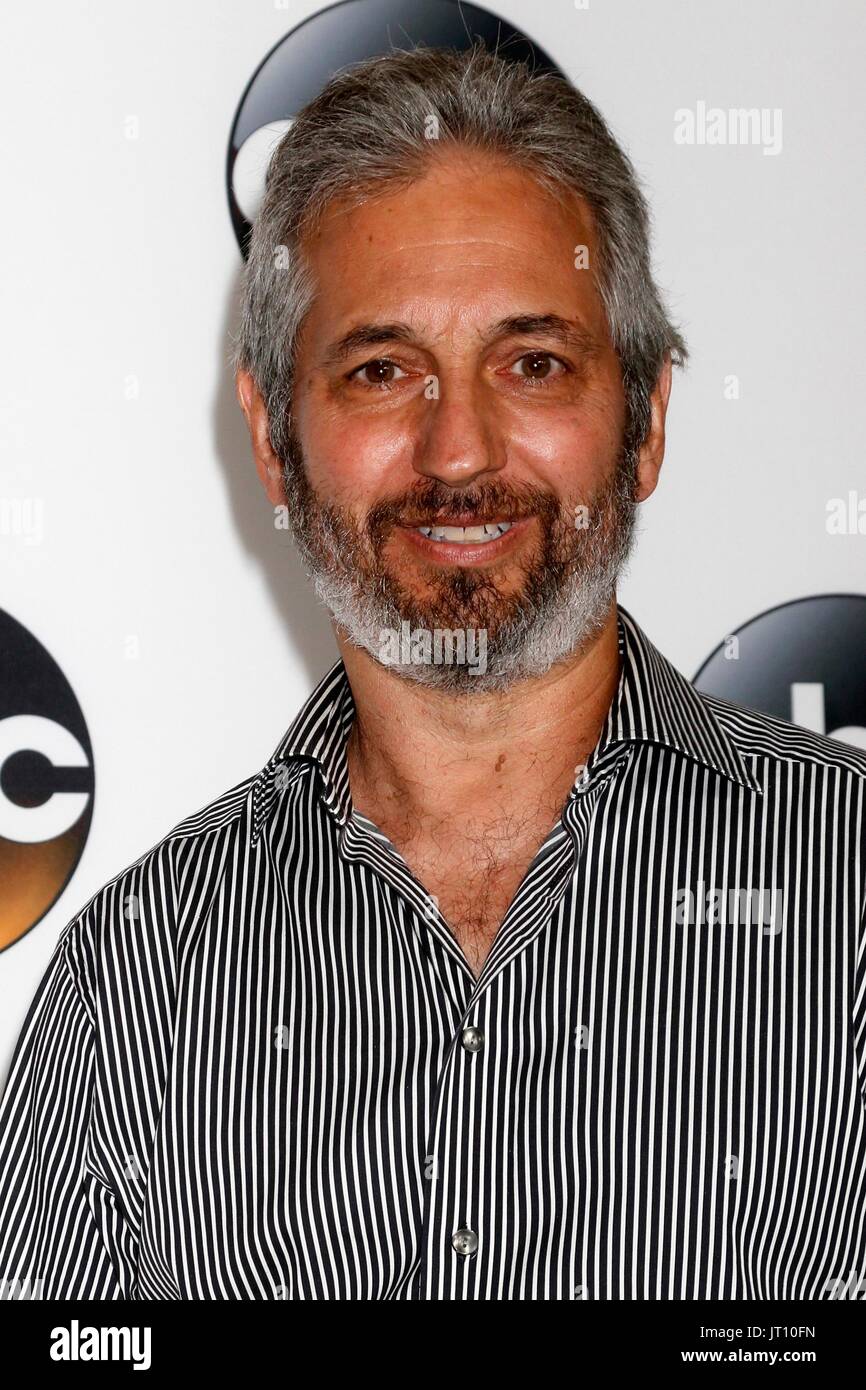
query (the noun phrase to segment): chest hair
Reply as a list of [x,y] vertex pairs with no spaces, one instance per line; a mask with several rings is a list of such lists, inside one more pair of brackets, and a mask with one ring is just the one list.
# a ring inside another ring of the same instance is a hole
[[478,974],[525,873],[556,820],[548,808],[535,808],[488,821],[474,818],[457,823],[451,818],[438,824],[412,825],[404,819],[381,828],[425,889],[436,898],[439,910],[461,947],[473,971]]

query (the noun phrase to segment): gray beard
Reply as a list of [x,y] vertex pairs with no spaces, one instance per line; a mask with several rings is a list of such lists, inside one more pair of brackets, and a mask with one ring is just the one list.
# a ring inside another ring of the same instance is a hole
[[[615,598],[616,584],[632,548],[636,516],[636,452],[624,449],[611,479],[591,499],[583,499],[585,525],[579,526],[552,494],[496,484],[475,495],[428,480],[404,497],[373,508],[362,527],[345,510],[321,502],[309,483],[297,441],[294,437],[283,470],[288,524],[314,589],[347,639],[406,680],[456,694],[503,691],[518,682],[539,677],[586,645],[603,627]],[[500,594],[486,573],[465,569],[434,576],[429,602],[409,593],[381,560],[381,547],[401,511],[446,523],[449,504],[456,512],[469,510],[477,502],[478,515],[523,515],[541,512],[543,531],[542,552],[525,566],[523,588],[512,596]],[[464,634],[477,653],[483,637],[485,662],[407,659],[406,628],[414,632]],[[404,633],[404,642],[391,642],[389,660],[383,660],[383,635]],[[517,498],[517,511],[508,498]]]

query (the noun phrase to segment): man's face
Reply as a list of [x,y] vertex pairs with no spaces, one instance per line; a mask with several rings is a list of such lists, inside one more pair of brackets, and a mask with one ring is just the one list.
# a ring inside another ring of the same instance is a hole
[[625,404],[620,368],[594,278],[596,239],[590,215],[579,198],[561,205],[518,168],[463,152],[438,161],[424,178],[352,209],[336,201],[304,247],[320,290],[300,334],[296,358],[291,450],[283,471],[293,528],[322,595],[349,637],[375,653],[380,627],[408,620],[413,628],[484,629],[492,672],[486,683],[454,671],[407,670],[406,675],[455,688],[489,687],[551,666],[601,624],[630,541],[635,501],[653,489],[637,458],[623,455]]

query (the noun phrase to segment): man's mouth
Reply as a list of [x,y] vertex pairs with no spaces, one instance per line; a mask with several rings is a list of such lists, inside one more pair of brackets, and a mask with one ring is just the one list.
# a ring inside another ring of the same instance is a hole
[[463,515],[463,524],[403,524],[397,530],[415,552],[434,565],[480,566],[500,561],[519,546],[533,520],[533,515],[494,518],[489,520]]
[[504,520],[466,526],[447,526],[443,525],[419,526],[412,528],[430,541],[457,544],[482,545],[490,543],[506,533],[515,522]]

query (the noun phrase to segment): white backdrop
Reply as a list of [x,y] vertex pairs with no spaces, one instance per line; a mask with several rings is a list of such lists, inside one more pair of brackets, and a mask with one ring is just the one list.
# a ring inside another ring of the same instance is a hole
[[[317,609],[254,474],[226,360],[241,261],[227,212],[224,166],[230,124],[246,83],[273,43],[323,4],[302,0],[282,6],[238,0],[149,0],[148,4],[46,0],[6,8],[0,76],[4,146],[0,269],[4,315],[0,427],[3,499],[44,499],[41,542],[0,533],[4,577],[0,605],[45,644],[73,685],[93,738],[97,793],[89,841],[69,885],[39,924],[0,955],[0,1083],[25,1012],[61,929],[97,889],[186,815],[263,764],[308,690],[337,654],[325,615]],[[667,458],[658,492],[642,509],[641,540],[619,596],[661,649],[689,676],[726,634],[767,607],[811,593],[866,590],[866,537],[827,534],[826,503],[866,484],[861,454],[864,275],[864,8],[854,0],[588,0],[491,0],[490,7],[528,32],[602,109],[637,166],[654,207],[658,275],[693,350],[689,371],[675,378]],[[782,149],[675,144],[675,110],[708,107],[782,110]],[[725,377],[739,378],[739,399],[726,399]]]

